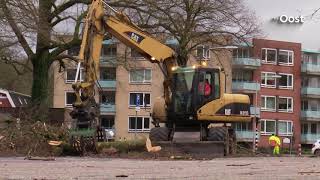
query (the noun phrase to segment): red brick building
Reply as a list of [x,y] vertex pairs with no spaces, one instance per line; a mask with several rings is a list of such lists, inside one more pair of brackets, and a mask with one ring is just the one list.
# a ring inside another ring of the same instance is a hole
[[258,104],[261,109],[260,120],[260,139],[259,146],[264,146],[268,145],[268,137],[272,134],[276,134],[282,138],[282,139],[286,137],[292,140],[296,148],[300,143],[301,129],[300,131],[301,95],[301,43],[296,43],[259,39],[253,39],[253,56],[261,58],[261,67],[254,72],[254,81],[261,83],[261,88],[258,94]]
[[[259,147],[264,147],[268,146],[268,139],[271,134],[276,134],[282,138],[289,138],[296,148],[300,142],[301,131],[300,124],[301,102],[301,43],[295,43],[261,39],[253,39],[252,44],[241,45],[234,53],[233,68],[233,92],[245,93],[250,97],[252,104],[251,114],[256,114],[260,119],[258,127],[260,137],[258,142]],[[255,136],[255,122],[251,123],[241,123],[236,125],[238,141],[251,142]]]

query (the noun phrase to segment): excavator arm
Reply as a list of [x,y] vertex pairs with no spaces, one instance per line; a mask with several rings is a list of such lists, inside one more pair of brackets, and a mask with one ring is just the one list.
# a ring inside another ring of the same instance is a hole
[[[72,111],[71,116],[79,121],[84,121],[83,124],[86,124],[94,119],[97,115],[97,106],[94,100],[96,82],[97,82],[99,71],[99,66],[102,43],[107,32],[119,40],[126,45],[136,50],[152,63],[157,63],[163,67],[163,70],[167,77],[170,76],[170,70],[174,63],[174,51],[169,47],[163,44],[149,35],[132,23],[126,15],[117,11],[110,7],[102,0],[93,0],[89,8],[85,23],[79,56],[79,62],[85,70],[85,75],[84,82],[76,82],[73,86],[76,96],[76,101],[74,104],[74,111]],[[169,83],[165,81],[164,84],[165,88],[165,100],[167,104],[170,100],[168,90],[169,92]],[[112,10],[114,15],[108,14],[105,12],[108,7]],[[78,67],[77,75],[79,72],[80,64]],[[87,128],[87,125],[82,126]]]

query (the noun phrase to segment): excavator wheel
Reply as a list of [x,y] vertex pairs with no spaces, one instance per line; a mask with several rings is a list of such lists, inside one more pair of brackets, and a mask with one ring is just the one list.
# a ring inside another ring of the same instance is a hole
[[152,142],[163,141],[167,141],[169,140],[169,136],[170,130],[166,127],[155,127],[153,128],[152,128],[149,134],[149,138]]
[[220,127],[212,127],[214,128],[209,128],[208,133],[207,140],[210,141],[223,141],[225,140],[226,132],[224,128]]

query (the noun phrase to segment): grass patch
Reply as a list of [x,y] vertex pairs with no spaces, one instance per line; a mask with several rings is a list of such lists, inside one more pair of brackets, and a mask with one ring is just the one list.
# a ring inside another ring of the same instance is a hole
[[118,152],[116,153],[122,153],[137,152],[141,152],[145,151],[145,139],[135,139],[131,140],[120,141],[108,142],[102,142],[98,143],[98,145],[97,149],[100,154],[101,151],[102,153],[104,149],[108,149],[113,148]]

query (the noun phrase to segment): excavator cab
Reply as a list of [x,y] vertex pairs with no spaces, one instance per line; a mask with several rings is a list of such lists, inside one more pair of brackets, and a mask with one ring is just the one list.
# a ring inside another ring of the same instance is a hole
[[197,115],[197,110],[208,102],[220,98],[220,94],[221,89],[220,84],[220,70],[212,68],[197,68],[195,66],[191,67],[187,67],[174,69],[172,79],[173,92],[172,93],[172,103],[170,108],[169,108],[172,113],[168,114],[174,114],[176,119],[184,120],[185,118],[192,120]]

